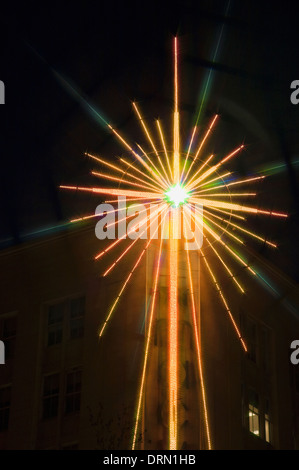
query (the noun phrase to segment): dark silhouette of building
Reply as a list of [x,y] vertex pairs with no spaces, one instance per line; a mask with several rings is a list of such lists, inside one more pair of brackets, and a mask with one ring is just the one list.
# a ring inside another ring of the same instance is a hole
[[[94,235],[94,225],[83,224],[3,250],[0,255],[1,289],[0,338],[5,344],[5,365],[0,365],[0,449],[130,449],[144,348],[147,320],[146,313],[151,294],[151,282],[156,246],[144,258],[126,289],[102,338],[98,337],[99,330],[138,252],[133,250],[110,276],[103,278],[101,274],[112,258],[96,263],[93,258],[103,245]],[[261,276],[257,279],[240,267],[237,276],[246,288],[246,295],[237,295],[228,276],[222,276],[212,253],[207,252],[237,321],[248,346],[248,354],[243,352],[217,292],[200,260],[196,263],[196,297],[200,311],[200,325],[203,362],[213,449],[299,449],[299,367],[290,363],[290,343],[299,336],[298,287],[267,262],[252,252],[246,253]],[[167,421],[163,412],[165,405],[165,345],[167,341],[165,309],[167,301],[167,264],[162,266],[159,286],[153,340],[151,346],[142,418],[136,447],[142,449],[167,449]],[[187,449],[206,448],[205,431],[189,309],[188,291],[182,266],[180,286],[180,392],[179,447]],[[138,241],[137,246],[143,247],[144,241]]]

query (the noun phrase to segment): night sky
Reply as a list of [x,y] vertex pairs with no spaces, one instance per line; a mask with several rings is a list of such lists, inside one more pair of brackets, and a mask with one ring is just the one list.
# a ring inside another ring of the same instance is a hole
[[290,103],[290,83],[299,78],[298,46],[299,42],[298,14],[299,5],[294,2],[210,1],[185,1],[162,1],[142,2],[125,1],[71,2],[23,2],[21,6],[12,2],[1,7],[0,79],[6,86],[6,104],[0,107],[1,195],[1,245],[5,247],[49,232],[40,232],[66,223],[70,217],[92,212],[100,201],[92,195],[64,193],[57,187],[61,184],[98,184],[89,172],[95,165],[83,155],[87,149],[113,161],[121,155],[129,156],[95,116],[86,110],[78,98],[78,93],[134,143],[146,141],[132,111],[132,100],[137,100],[150,124],[159,116],[165,128],[169,128],[173,106],[172,75],[172,38],[177,33],[180,43],[180,103],[182,111],[182,134],[186,142],[196,114],[207,76],[211,70],[211,83],[200,121],[203,131],[216,111],[222,118],[207,148],[221,157],[244,141],[246,148],[240,159],[234,162],[233,170],[242,175],[255,174],[263,169],[280,166],[261,188],[258,204],[288,212],[290,216],[287,221],[253,221],[254,226],[281,245],[277,253],[256,245],[251,245],[293,279],[299,281],[298,254],[298,167],[295,162],[299,159],[299,107]]

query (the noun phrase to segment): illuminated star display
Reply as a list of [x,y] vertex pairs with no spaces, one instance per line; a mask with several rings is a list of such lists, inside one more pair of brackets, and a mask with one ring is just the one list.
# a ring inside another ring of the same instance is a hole
[[[120,132],[102,118],[110,131],[122,145],[131,159],[120,158],[119,163],[112,163],[99,156],[86,154],[94,161],[107,170],[93,171],[93,175],[111,183],[110,187],[102,186],[90,187],[60,186],[64,189],[90,192],[95,194],[112,196],[112,201],[121,196],[131,203],[144,204],[142,218],[138,223],[138,236],[128,244],[121,254],[113,260],[103,276],[107,276],[120,262],[150,228],[151,233],[135,260],[99,330],[99,338],[103,335],[127,286],[152,242],[158,233],[164,233],[166,223],[169,223],[169,239],[166,243],[161,234],[152,287],[152,292],[144,350],[144,355],[137,401],[132,443],[132,449],[136,448],[147,371],[152,338],[162,254],[163,250],[167,250],[169,255],[168,334],[168,377],[167,381],[169,404],[168,416],[169,428],[169,449],[178,449],[178,393],[179,385],[178,362],[178,326],[179,322],[178,291],[179,264],[178,259],[179,243],[176,235],[182,207],[184,216],[183,221],[185,229],[190,222],[202,232],[203,246],[198,245],[197,254],[203,260],[202,264],[218,293],[224,308],[243,350],[248,351],[233,312],[230,307],[213,268],[205,255],[205,247],[211,249],[239,292],[244,293],[244,288],[234,273],[232,262],[241,265],[254,277],[258,274],[234,246],[246,244],[243,237],[250,237],[276,249],[276,243],[246,228],[246,216],[255,215],[286,218],[286,214],[257,207],[253,204],[243,204],[244,198],[254,198],[256,193],[247,189],[253,184],[261,180],[266,176],[251,176],[247,178],[231,178],[232,173],[225,167],[231,160],[238,157],[244,148],[243,142],[228,154],[221,157],[214,155],[205,155],[204,146],[215,127],[219,118],[218,113],[212,118],[199,143],[195,143],[198,130],[196,125],[192,131],[187,153],[181,151],[178,73],[178,41],[174,38],[174,102],[172,136],[173,142],[167,144],[161,122],[156,120],[156,137],[152,135],[136,102],[132,105],[147,140],[147,149],[138,144],[132,146]],[[187,269],[191,310],[190,315],[193,328],[206,434],[208,448],[212,449],[212,437],[210,431],[208,401],[205,389],[203,364],[198,331],[199,313],[194,297],[193,278],[189,251],[185,249],[185,261]],[[113,249],[127,237],[123,236],[108,244],[105,249],[95,255],[96,260],[113,253]],[[92,214],[72,220],[74,222],[99,216]],[[131,214],[110,224],[115,225],[122,220],[129,221]],[[127,234],[134,232],[135,224]],[[151,214],[146,210],[151,205]],[[201,211],[192,208],[203,207]]]

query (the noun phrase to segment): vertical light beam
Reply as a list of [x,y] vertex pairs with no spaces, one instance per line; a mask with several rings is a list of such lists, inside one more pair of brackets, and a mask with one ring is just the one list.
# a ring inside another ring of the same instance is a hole
[[172,212],[172,217],[170,221],[169,260],[170,283],[169,292],[169,333],[168,345],[169,343],[168,354],[169,380],[169,450],[177,450],[177,424],[178,382],[178,241],[177,237],[179,225],[179,209],[174,209]]
[[179,122],[178,99],[178,58],[177,43],[177,39],[175,36],[174,41],[174,65],[175,63],[174,70],[174,103],[175,107],[174,114],[174,126],[173,130],[174,140],[174,165],[173,167],[174,183],[178,183],[180,179],[180,157],[179,153],[180,149],[179,150],[180,145],[179,132]]

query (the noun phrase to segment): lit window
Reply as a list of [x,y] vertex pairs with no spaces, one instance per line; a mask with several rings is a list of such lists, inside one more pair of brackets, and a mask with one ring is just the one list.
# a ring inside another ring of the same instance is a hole
[[14,356],[15,344],[16,337],[17,321],[16,316],[11,316],[6,318],[5,319],[4,317],[0,323],[0,336],[3,341],[5,345],[5,358],[6,360]]
[[71,299],[70,304],[70,339],[82,338],[84,333],[84,325],[85,303],[85,297],[78,297],[80,298]]
[[56,417],[58,415],[59,397],[59,374],[52,374],[44,378],[43,399],[43,419],[48,419]]
[[0,389],[0,432],[6,431],[8,429],[9,419],[10,410],[11,398],[11,387],[9,386]]
[[48,312],[48,335],[47,342],[48,346],[56,345],[62,342],[63,328],[63,318],[65,303],[60,303],[58,304],[50,305]]
[[68,373],[66,377],[66,385],[65,408],[65,415],[70,414],[76,412],[80,410],[81,394],[81,371],[77,370]]
[[266,399],[265,402],[265,438],[266,442],[271,443],[271,426],[270,417],[269,404],[269,400]]
[[248,408],[249,414],[249,431],[257,436],[260,436],[259,408],[258,403],[258,397],[257,393],[252,390],[250,391],[249,392],[249,404]]

